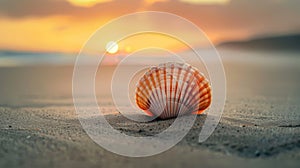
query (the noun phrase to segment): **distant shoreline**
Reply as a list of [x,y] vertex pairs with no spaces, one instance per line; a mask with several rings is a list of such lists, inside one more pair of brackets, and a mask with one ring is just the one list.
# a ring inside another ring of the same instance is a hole
[[279,51],[300,51],[300,34],[295,34],[293,35],[288,35],[274,36],[264,37],[254,38],[249,40],[239,41],[232,41],[220,43],[217,47],[220,48],[234,49],[253,50],[263,50],[270,51],[274,50]]

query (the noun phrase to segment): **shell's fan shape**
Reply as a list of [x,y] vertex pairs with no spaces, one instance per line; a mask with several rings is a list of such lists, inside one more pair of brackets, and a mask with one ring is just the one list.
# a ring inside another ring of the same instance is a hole
[[189,114],[194,113],[199,114],[203,112],[207,108],[208,108],[211,102],[211,89],[208,80],[195,68],[187,64],[173,63],[167,63],[163,64],[158,65],[160,66],[150,68],[146,73],[142,76],[137,85],[136,92],[136,102],[139,108],[145,111],[148,115],[155,116],[162,119],[172,118],[181,115]]

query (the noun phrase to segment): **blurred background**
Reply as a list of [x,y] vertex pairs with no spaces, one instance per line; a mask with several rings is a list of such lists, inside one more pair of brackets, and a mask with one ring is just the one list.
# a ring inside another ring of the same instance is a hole
[[[298,83],[297,79],[300,61],[300,19],[300,1],[295,0],[160,0],[31,0],[0,0],[0,71],[2,86],[0,90],[8,96],[0,96],[0,100],[23,95],[32,95],[51,94],[71,96],[71,86],[72,70],[77,54],[92,34],[112,19],[135,12],[150,11],[160,11],[173,13],[189,20],[200,28],[217,49],[223,61],[228,84],[228,93],[239,95],[248,94],[258,96],[270,95],[288,97],[298,93]],[[191,58],[190,50],[187,46],[167,36],[152,33],[135,35],[120,41],[116,42],[104,36],[98,40],[107,42],[106,48],[99,48],[99,56],[104,52],[106,56],[102,64],[117,65],[122,59],[140,49],[153,46],[162,48]],[[150,21],[142,22],[150,28],[171,26],[170,33],[174,32],[181,33],[188,37],[197,49],[205,52],[206,44],[201,43],[201,39],[172,20],[167,22],[163,20]],[[126,27],[137,27],[142,25],[128,21],[128,24],[119,25],[118,32],[126,31]],[[159,60],[160,54],[151,53],[147,55],[149,63],[154,60]],[[106,76],[112,75],[113,70],[109,72]],[[46,81],[46,77],[53,82]],[[108,78],[102,81],[111,81]]]
[[[250,1],[244,0],[38,0],[19,0],[15,1],[7,0],[0,0],[0,66],[13,66],[37,64],[73,64],[76,55],[84,44],[97,29],[112,19],[130,13],[150,10],[174,13],[191,21],[204,31],[215,46],[228,49],[259,50],[274,52],[282,51],[293,52],[298,52],[300,49],[299,45],[300,21],[298,18],[300,14],[300,1],[296,0],[254,0]],[[148,45],[160,38],[161,47],[178,51],[184,50],[186,48],[179,47],[177,43],[166,38],[152,37],[152,40],[141,40],[141,38],[135,37],[118,44],[118,51],[113,56],[125,55],[137,50],[143,46]],[[163,22],[159,24],[150,26],[160,26],[173,25],[172,31],[180,30],[180,26],[170,20],[167,24]],[[125,31],[127,26],[120,26],[119,31]],[[137,26],[137,23],[130,23],[129,21],[128,26]],[[111,60],[110,61],[116,62],[116,57]],[[99,48],[99,52],[106,50]],[[199,39],[194,39],[196,44]],[[191,35],[191,39],[196,38]]]

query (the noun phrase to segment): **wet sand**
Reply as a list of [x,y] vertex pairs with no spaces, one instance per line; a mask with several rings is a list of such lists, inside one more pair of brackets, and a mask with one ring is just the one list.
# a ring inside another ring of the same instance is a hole
[[[72,81],[72,66],[41,66],[19,67],[0,67],[0,113],[1,117],[0,124],[0,167],[142,167],[201,167],[298,167],[300,163],[300,103],[300,81],[299,77],[300,69],[296,60],[300,60],[294,58],[285,62],[279,61],[267,62],[225,62],[225,69],[227,77],[227,98],[224,112],[221,120],[213,134],[203,143],[198,143],[198,136],[206,116],[199,115],[193,127],[185,138],[178,144],[170,150],[154,156],[143,158],[132,158],[116,155],[100,147],[90,139],[81,126],[78,120],[73,106],[71,89]],[[169,126],[175,120],[157,121],[138,124],[123,117],[113,106],[106,93],[100,89],[96,97],[106,100],[106,104],[102,104],[106,111],[106,117],[113,127],[128,134],[142,136],[152,135]],[[114,67],[106,67],[107,74],[111,73]]]

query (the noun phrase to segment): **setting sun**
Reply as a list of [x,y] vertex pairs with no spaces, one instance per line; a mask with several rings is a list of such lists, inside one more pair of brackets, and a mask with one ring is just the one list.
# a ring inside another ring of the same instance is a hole
[[111,41],[109,42],[108,42],[106,46],[106,50],[108,53],[113,54],[117,52],[119,48],[118,44],[116,42],[112,41]]

